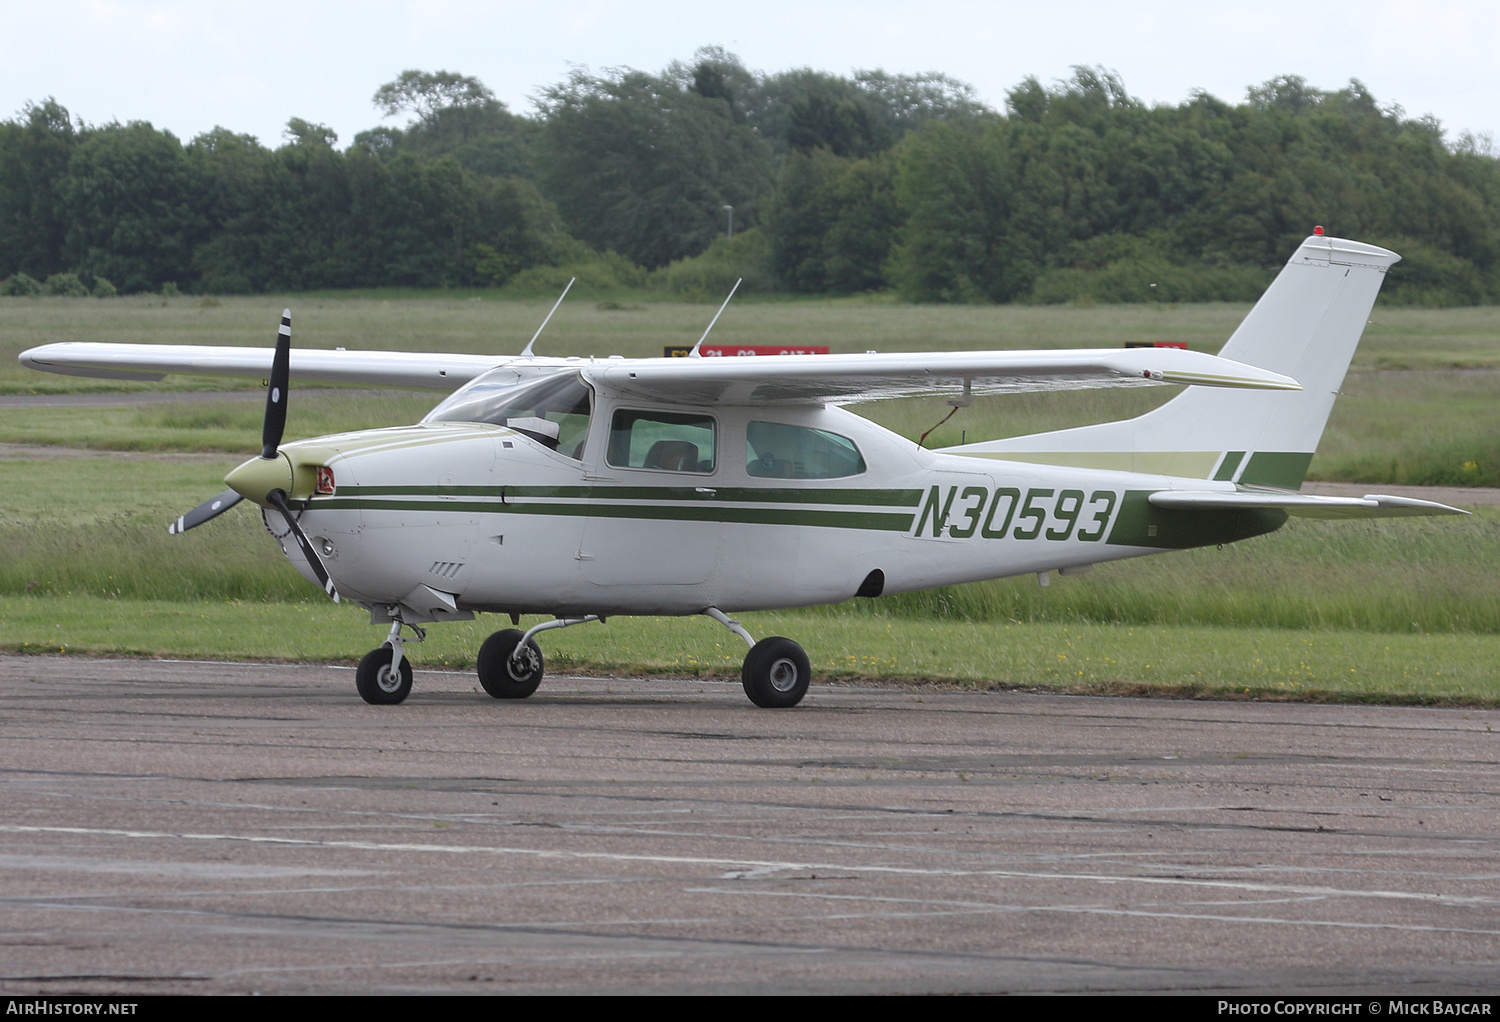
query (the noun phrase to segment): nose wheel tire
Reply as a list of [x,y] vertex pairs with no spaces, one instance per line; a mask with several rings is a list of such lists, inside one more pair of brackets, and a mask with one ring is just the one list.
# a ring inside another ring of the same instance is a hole
[[533,694],[543,678],[544,662],[541,650],[534,640],[530,641],[515,655],[523,633],[515,629],[507,629],[493,634],[482,644],[477,657],[477,671],[480,682],[486,692],[496,699],[521,699]]
[[410,661],[403,658],[398,671],[392,669],[393,651],[388,644],[366,654],[361,660],[356,671],[356,684],[359,694],[367,703],[379,705],[390,705],[402,703],[410,693],[412,685],[412,670]]
[[787,708],[797,705],[806,693],[811,678],[809,658],[795,641],[781,637],[768,637],[755,644],[746,656],[742,670],[742,682],[746,694],[755,705],[764,708]]

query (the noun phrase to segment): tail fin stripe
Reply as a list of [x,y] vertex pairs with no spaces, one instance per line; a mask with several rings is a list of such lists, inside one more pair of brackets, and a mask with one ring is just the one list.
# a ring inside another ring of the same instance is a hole
[[1217,481],[1228,481],[1233,479],[1236,470],[1247,453],[1243,451],[1231,451],[1226,453],[1213,477]]

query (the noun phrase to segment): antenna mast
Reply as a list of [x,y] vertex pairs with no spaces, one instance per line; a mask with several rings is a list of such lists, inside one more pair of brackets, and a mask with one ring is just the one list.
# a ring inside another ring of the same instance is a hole
[[737,281],[704,332],[702,336],[689,353],[689,357],[701,357],[699,349],[718,319],[733,297],[743,280],[742,276]]
[[533,353],[533,347],[537,339],[560,305],[575,281],[577,277],[572,277],[557,301],[544,319],[536,332],[520,354],[520,357],[531,357]]

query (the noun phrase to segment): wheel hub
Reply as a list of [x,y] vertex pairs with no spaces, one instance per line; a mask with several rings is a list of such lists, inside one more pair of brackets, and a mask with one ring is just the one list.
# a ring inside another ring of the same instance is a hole
[[524,681],[537,670],[538,665],[534,651],[529,644],[517,648],[513,656],[507,660],[506,667],[507,671],[514,681]]
[[393,693],[401,687],[402,681],[399,671],[393,670],[390,665],[384,665],[377,670],[376,681],[379,688],[385,693]]
[[790,659],[782,658],[774,662],[770,668],[769,677],[771,686],[778,692],[788,692],[795,686],[797,679],[797,667]]

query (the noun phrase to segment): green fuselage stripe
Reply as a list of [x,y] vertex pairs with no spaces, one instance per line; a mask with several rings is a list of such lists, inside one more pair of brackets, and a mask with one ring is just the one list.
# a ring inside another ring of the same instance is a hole
[[460,500],[355,498],[335,497],[314,499],[309,506],[313,510],[345,510],[480,514],[554,515],[560,516],[738,523],[805,525],[903,532],[910,530],[913,515],[896,512],[867,512],[805,508],[729,507],[710,505],[699,495],[695,503],[652,504],[578,503],[559,503],[530,500],[500,500],[498,493],[493,500]]
[[700,504],[705,498],[724,503],[750,503],[856,505],[886,507],[917,507],[924,491],[919,490],[716,487],[706,478],[703,484],[673,487],[623,486],[520,486],[499,485],[339,486],[337,498],[405,497],[440,497],[482,499],[508,499],[541,498],[545,499],[689,501]]

